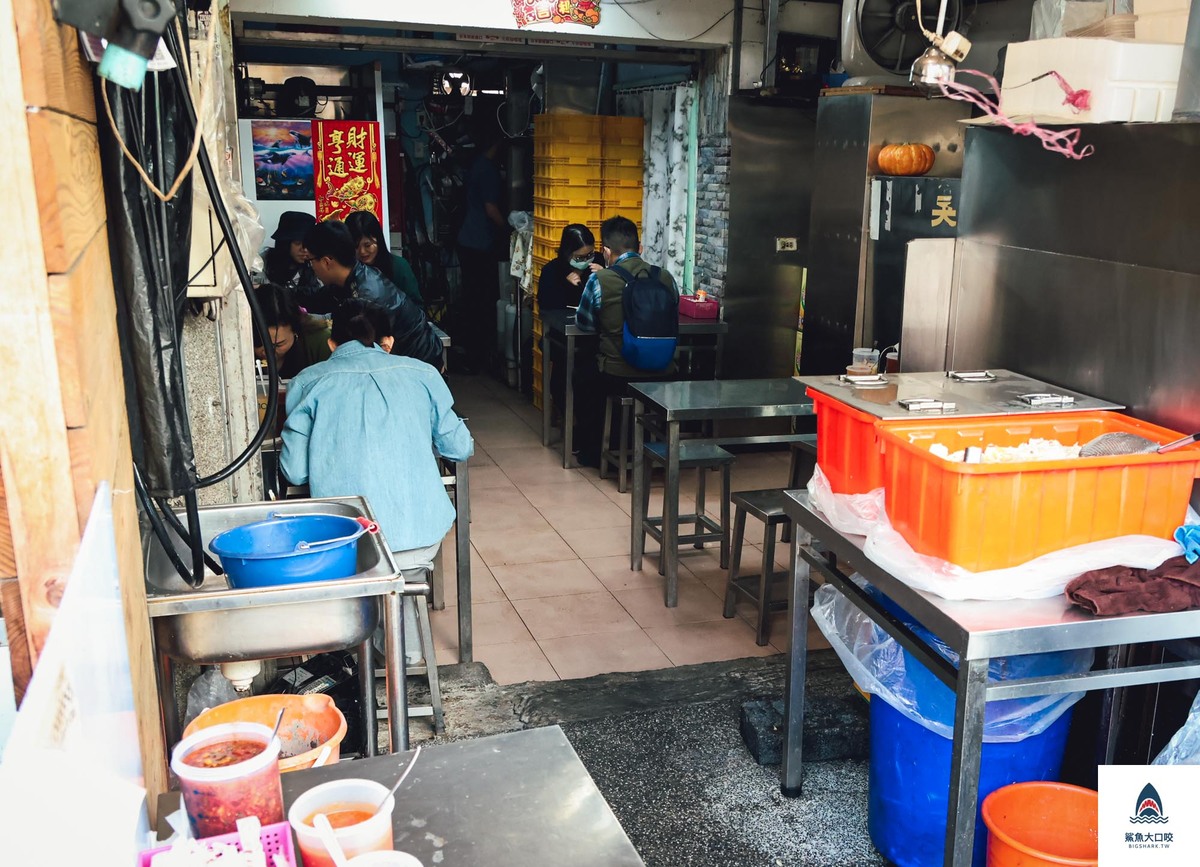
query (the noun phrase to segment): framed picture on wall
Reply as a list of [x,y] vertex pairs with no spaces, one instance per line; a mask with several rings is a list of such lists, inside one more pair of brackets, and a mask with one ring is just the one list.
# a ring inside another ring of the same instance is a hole
[[251,129],[256,197],[259,201],[284,200],[314,200],[314,188],[311,120],[270,120],[251,120]]

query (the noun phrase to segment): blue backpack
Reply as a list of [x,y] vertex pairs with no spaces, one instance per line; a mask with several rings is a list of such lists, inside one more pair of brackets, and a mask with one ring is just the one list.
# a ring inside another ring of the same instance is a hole
[[651,265],[649,271],[636,277],[620,266],[614,265],[610,268],[625,281],[622,300],[624,322],[621,354],[625,361],[638,370],[649,372],[660,372],[669,367],[674,358],[678,337],[678,297],[676,291],[660,279],[661,269]]

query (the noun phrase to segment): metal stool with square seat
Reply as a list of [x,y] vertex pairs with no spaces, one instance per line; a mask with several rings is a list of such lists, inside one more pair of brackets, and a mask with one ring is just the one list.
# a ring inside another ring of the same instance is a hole
[[[812,475],[816,465],[817,443],[816,434],[812,434],[799,441],[790,443],[791,457],[790,455],[788,489],[798,489],[804,487]],[[784,524],[781,540],[786,543],[790,542],[793,529],[791,522]]]
[[[729,555],[729,495],[731,483],[731,469],[736,456],[716,445],[705,443],[690,443],[685,441],[680,444],[679,459],[680,470],[695,468],[698,474],[695,514],[678,515],[676,525],[680,528],[689,524],[694,525],[694,532],[687,534],[680,533],[676,539],[680,548],[689,543],[698,549],[703,548],[705,542],[716,541],[720,542],[720,562],[722,569],[727,566]],[[707,470],[721,470],[721,482],[720,520],[716,521],[705,513],[706,475]],[[661,546],[663,539],[663,517],[649,517],[648,512],[651,486],[648,477],[643,487],[643,534],[655,539]],[[656,442],[643,445],[643,453],[651,468],[656,465],[667,466],[667,443]],[[663,557],[659,557],[659,573],[664,574]],[[670,494],[664,488],[664,498]]]
[[[405,664],[406,677],[421,676],[427,678],[430,694],[430,705],[408,706],[408,717],[432,717],[436,735],[445,732],[445,721],[429,613],[429,600],[427,595],[415,595],[414,600],[416,607],[418,638],[422,651],[422,662],[418,664]],[[427,583],[432,579],[431,569],[405,569],[405,577],[419,573]],[[381,708],[376,711],[376,719],[387,719],[387,708]],[[386,677],[385,669],[375,669],[376,678]],[[406,649],[412,637],[405,635]],[[406,694],[403,699],[407,704],[408,698]],[[397,750],[394,744],[392,750]]]
[[[624,395],[609,395],[606,400],[602,445],[599,462],[599,475],[601,479],[607,478],[607,466],[616,466],[618,490],[621,494],[627,491],[627,476],[632,470],[631,442],[632,438],[631,416],[633,404],[632,397]],[[612,428],[615,404],[620,406],[618,440],[617,448],[612,448]]]
[[[769,613],[776,611],[787,611],[786,593],[779,599],[772,599],[773,584],[788,580],[788,570],[775,570],[774,562],[776,527],[782,525],[786,528],[791,523],[783,510],[787,498],[784,488],[738,492],[731,496],[735,511],[732,535],[732,551],[729,564],[724,609],[724,618],[734,617],[738,594],[742,594],[755,603],[757,611],[756,642],[761,647],[768,643],[770,626]],[[740,570],[747,514],[764,523],[762,564],[758,574],[740,575]]]

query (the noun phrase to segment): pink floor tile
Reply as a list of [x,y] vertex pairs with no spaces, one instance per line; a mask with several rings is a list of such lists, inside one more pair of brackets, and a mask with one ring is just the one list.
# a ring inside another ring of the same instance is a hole
[[496,580],[509,600],[516,600],[601,592],[606,589],[584,563],[577,559],[497,567],[494,571]]
[[646,633],[673,663],[678,666],[750,657],[772,655],[778,652],[773,646],[759,647],[755,642],[754,633],[750,626],[739,618],[735,619],[649,628]]
[[[509,601],[472,604],[473,642],[478,645],[491,645],[533,640],[531,635]],[[443,611],[431,612],[431,620],[435,650],[455,652],[458,647],[458,633],[457,606],[447,606]]]
[[619,603],[606,590],[601,592],[520,600],[514,601],[513,605],[532,634],[538,640],[599,633],[618,633],[638,630],[638,625]]
[[486,665],[496,683],[504,685],[534,681],[556,681],[560,677],[546,658],[538,644],[533,641],[520,641],[505,644],[477,646],[474,649],[474,659]]
[[477,531],[472,533],[472,541],[486,564],[493,569],[499,566],[572,559],[575,555],[569,545],[554,531],[547,524],[545,529],[528,530],[524,529]]
[[539,645],[561,679],[583,678],[605,673],[649,670],[672,667],[672,663],[643,631],[638,630],[629,632],[571,636],[539,641]]
[[718,620],[723,618],[722,601],[701,582],[693,578],[681,576],[678,585],[678,606],[671,608],[665,606],[663,585],[614,592],[614,596],[642,628],[647,628]]

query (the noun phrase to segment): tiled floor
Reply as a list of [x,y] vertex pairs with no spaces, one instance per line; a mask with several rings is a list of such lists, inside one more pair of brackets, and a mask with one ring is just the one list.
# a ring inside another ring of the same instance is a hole
[[[777,653],[786,649],[785,614],[775,615],[771,646],[757,647],[749,621],[754,607],[744,602],[730,621],[721,616],[725,581],[715,545],[680,554],[679,606],[669,610],[663,603],[663,580],[657,573],[657,545],[650,541],[643,571],[629,570],[630,494],[619,494],[614,480],[600,480],[594,469],[563,470],[558,449],[541,447],[541,415],[518,393],[486,377],[451,377],[457,412],[466,417],[477,443],[471,469],[473,615],[476,659],[486,664],[498,683],[579,678],[603,673],[645,670]],[[739,454],[733,473],[733,490],[784,486],[787,480],[788,453]],[[436,650],[441,664],[456,661],[457,639],[453,544],[445,545],[448,605],[432,615]],[[762,525],[749,519],[742,569],[756,569],[762,562]],[[694,496],[694,476],[684,476],[681,497]],[[781,567],[786,564],[787,546],[779,545],[774,558]],[[660,488],[652,493],[651,510],[656,513],[661,504]],[[825,646],[819,633],[813,632],[809,646]]]

